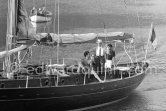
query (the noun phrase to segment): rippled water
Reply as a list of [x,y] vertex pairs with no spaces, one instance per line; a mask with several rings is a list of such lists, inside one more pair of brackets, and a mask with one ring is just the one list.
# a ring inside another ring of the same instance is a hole
[[[93,111],[165,111],[166,109],[166,43],[165,45],[166,39],[166,26],[162,25],[161,24],[159,20],[159,24],[155,24],[155,29],[158,41],[158,48],[156,52],[154,52],[150,44],[150,52],[148,52],[148,57],[147,55],[148,60],[150,63],[150,68],[148,72],[147,71],[147,75],[139,87],[126,99],[118,103],[95,109],[90,110]],[[84,17],[87,15],[81,16],[83,15],[77,14],[79,15],[74,15],[75,18],[71,17],[71,15],[70,15],[68,20],[66,19],[67,15],[62,17],[64,21],[61,21],[61,30],[68,32],[73,32],[76,30],[81,32],[80,29],[83,32],[88,32],[96,30],[100,30],[101,32],[101,27],[98,26],[102,24],[100,24],[94,25],[97,23],[97,19],[92,19],[97,17],[95,16]],[[120,30],[121,31],[133,32],[136,34],[136,38],[143,37],[144,37],[147,41],[151,19],[149,19],[147,23],[149,26],[147,26],[139,28],[134,27],[135,23],[132,24],[131,27],[126,28],[122,28],[114,27],[109,30],[114,31]],[[4,13],[0,12],[0,25],[1,29],[0,32],[1,38],[0,36],[1,43],[5,41],[4,40],[6,29],[6,14],[5,10],[7,5],[2,5],[1,3],[0,7]],[[39,32],[44,31],[44,26],[40,24],[38,27]],[[73,24],[72,22],[76,21],[79,20],[78,25],[73,25],[71,29],[69,26]],[[88,19],[92,21],[87,23],[79,23],[81,19],[83,21],[81,22],[86,22],[88,21]],[[54,28],[50,24],[46,24],[51,26],[50,29],[46,29],[50,31]],[[5,1],[7,0],[0,0],[1,2],[2,3],[7,4]],[[114,24],[113,27],[117,24],[123,24],[123,19],[122,22]],[[109,17],[107,16],[103,16],[104,18]],[[89,23],[91,23],[92,27],[91,28]],[[110,20],[110,23],[114,22]],[[114,15],[115,19],[117,16]],[[28,8],[30,9],[30,5]],[[133,21],[133,18],[129,18],[132,19]],[[110,25],[111,28],[111,24]]]

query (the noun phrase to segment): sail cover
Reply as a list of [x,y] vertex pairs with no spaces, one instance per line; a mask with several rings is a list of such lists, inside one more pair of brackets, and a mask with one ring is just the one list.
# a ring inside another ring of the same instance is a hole
[[126,40],[132,39],[133,38],[133,34],[122,32],[109,32],[107,33],[100,33],[97,35],[98,39],[100,39],[104,41],[117,41],[115,40],[123,42]]
[[[107,32],[109,33],[104,34],[106,33],[93,33],[77,34],[60,34],[58,37],[58,35],[54,33],[50,33],[51,36],[53,40],[54,41],[58,42],[58,38],[61,39],[59,40],[61,44],[70,44],[85,43],[96,43],[97,39],[101,39],[104,42],[115,41],[115,40],[124,42],[126,40],[133,38],[133,34],[126,33],[122,32]],[[40,33],[41,38],[43,38],[47,36],[47,33]]]

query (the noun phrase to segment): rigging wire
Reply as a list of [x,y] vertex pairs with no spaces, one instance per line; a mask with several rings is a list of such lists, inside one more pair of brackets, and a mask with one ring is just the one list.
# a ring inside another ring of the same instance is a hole
[[[53,36],[55,39],[56,35],[56,30],[55,32],[56,28],[56,21],[57,9],[56,11],[57,7],[57,1],[55,0],[54,3],[54,13],[53,26]],[[53,49],[54,51],[54,48]]]
[[127,14],[127,22],[129,25],[129,17],[128,14],[129,15],[128,11],[127,4],[126,0],[124,0],[124,5],[126,9]]
[[[140,28],[141,28],[140,18],[139,15],[138,10],[136,5],[136,9],[137,19],[139,27]],[[134,44],[135,56],[137,53],[135,47],[135,41]],[[136,58],[136,62],[138,62],[137,57]],[[136,4],[136,0],[135,1],[135,6]],[[141,34],[141,30],[140,29],[140,34]]]
[[[107,31],[105,22],[102,18],[102,21],[100,18],[101,23],[102,22],[104,30],[105,37],[106,45],[108,40],[107,39]],[[99,11],[101,16],[102,16],[103,10],[102,5],[101,7],[101,3],[99,3],[99,0],[96,0],[97,7],[98,5],[100,10]],[[98,39],[98,36],[97,37]]]
[[[47,32],[48,33],[49,32],[49,28],[47,18],[49,16],[46,15],[45,19],[46,23],[44,29],[45,34]],[[47,7],[46,9],[47,5],[47,0],[45,0],[44,3],[45,11],[47,11]]]
[[[136,11],[137,19],[139,27],[140,27],[141,23],[140,24],[140,19],[137,6],[136,7]],[[135,0],[135,6],[137,1],[138,0]]]
[[[139,27],[140,31],[139,29],[141,35],[141,27],[140,16],[139,15],[137,5],[136,8],[137,19]],[[142,35],[140,38],[142,41],[143,42],[144,41],[142,37]],[[135,0],[135,6],[137,1],[138,0]]]
[[[48,23],[46,22],[46,24],[45,29],[46,27],[45,32],[47,30],[48,33]],[[46,7],[46,0],[45,0],[44,7]],[[47,15],[45,18],[45,21],[47,19]]]
[[55,28],[56,22],[56,7],[57,3],[56,0],[55,0],[54,7],[54,17],[53,24],[53,28],[54,37],[55,39],[55,34],[56,26]]
[[[123,0],[125,7],[127,11],[127,17],[128,23],[129,25],[129,17],[128,14],[129,15],[128,11],[127,4],[126,0]],[[138,59],[136,55],[137,55],[137,53],[135,47],[135,41],[133,44],[129,43],[131,44],[129,45],[133,45],[135,57],[136,58],[136,62],[138,62]],[[138,12],[136,7],[137,18],[137,22],[138,21],[140,27],[140,21]],[[136,4],[136,0],[135,0],[135,4]],[[134,38],[134,33],[133,36]]]
[[33,0],[33,7],[35,7],[35,0]]

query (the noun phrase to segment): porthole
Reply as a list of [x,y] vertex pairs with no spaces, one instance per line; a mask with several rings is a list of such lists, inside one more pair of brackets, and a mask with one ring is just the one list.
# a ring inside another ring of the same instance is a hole
[[64,79],[61,79],[61,84],[64,85],[65,81]]
[[1,83],[0,86],[0,88],[5,88],[5,84],[3,83]]
[[49,81],[48,78],[45,82],[45,86],[49,86]]
[[79,80],[77,76],[75,80],[76,84],[80,83],[79,82]]

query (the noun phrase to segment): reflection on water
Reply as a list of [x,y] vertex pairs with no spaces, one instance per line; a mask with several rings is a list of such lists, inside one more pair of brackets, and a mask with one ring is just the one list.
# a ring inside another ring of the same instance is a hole
[[166,101],[166,97],[165,95],[166,89],[162,89],[162,90],[149,91],[143,92],[145,91],[139,91],[137,90],[132,93],[128,98],[123,101],[107,106],[100,108],[88,110],[91,111],[102,111],[100,110],[105,111],[162,111],[166,110],[166,105],[165,107]]
[[137,92],[133,92],[128,98],[118,103],[113,104],[105,107],[96,109],[97,110],[93,109],[92,111],[101,111],[99,110],[108,111],[118,111],[116,110],[123,111],[136,111],[141,110],[139,111],[144,111],[147,106],[147,100],[146,96],[144,96]]

